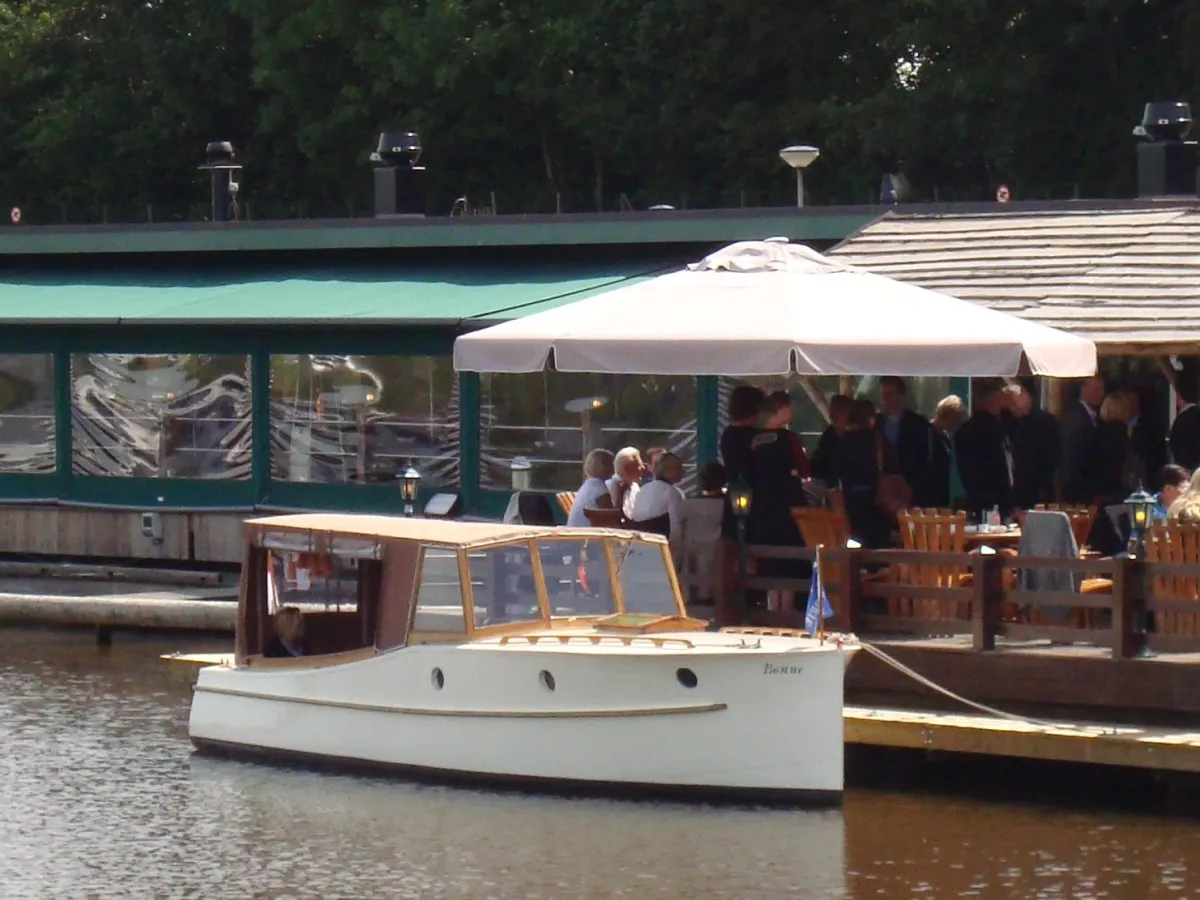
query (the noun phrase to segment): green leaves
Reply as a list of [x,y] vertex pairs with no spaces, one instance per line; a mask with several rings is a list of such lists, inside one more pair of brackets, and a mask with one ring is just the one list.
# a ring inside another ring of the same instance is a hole
[[919,199],[990,199],[1001,180],[1019,197],[1131,194],[1133,178],[1131,129],[1147,99],[1193,98],[1200,75],[1200,9],[1177,0],[759,0],[640,0],[514,2],[510,0],[24,0],[0,5],[0,203],[21,204],[32,221],[139,218],[195,215],[207,206],[203,178],[195,170],[208,139],[232,139],[246,161],[243,196],[257,217],[363,213],[370,208],[371,180],[367,154],[379,129],[408,127],[423,134],[434,212],[446,212],[461,194],[478,207],[493,191],[503,212],[604,209],[664,202],[691,206],[790,203],[794,184],[776,151],[788,143],[811,142],[823,148],[807,184],[814,202],[862,202],[874,196],[882,172],[904,169]]

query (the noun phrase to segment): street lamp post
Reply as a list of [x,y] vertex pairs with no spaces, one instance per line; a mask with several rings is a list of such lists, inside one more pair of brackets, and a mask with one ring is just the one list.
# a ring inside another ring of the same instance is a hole
[[752,488],[744,481],[738,480],[729,485],[728,495],[736,525],[737,547],[737,581],[736,598],[739,615],[739,624],[744,623],[747,600],[745,585],[746,569],[746,528],[753,498]]
[[805,198],[803,170],[813,163],[820,155],[819,149],[809,145],[792,145],[779,150],[779,155],[782,160],[795,170],[797,182],[797,207],[805,207]]
[[[1140,486],[1138,490],[1125,499],[1125,504],[1129,511],[1131,527],[1127,555],[1133,559],[1145,560],[1145,534],[1157,498],[1145,492]],[[1150,657],[1154,655],[1145,642],[1148,631],[1148,615],[1143,602],[1138,605],[1133,629],[1141,636],[1141,645],[1137,653],[1138,657]]]
[[418,487],[421,477],[419,472],[410,464],[401,477],[401,490],[402,498],[405,504],[404,513],[406,517],[412,517],[414,513],[414,505],[417,495]]

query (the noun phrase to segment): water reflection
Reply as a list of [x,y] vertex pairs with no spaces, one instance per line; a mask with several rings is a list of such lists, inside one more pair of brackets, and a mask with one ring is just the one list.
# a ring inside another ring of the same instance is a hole
[[[0,739],[5,749],[0,819],[0,895],[18,897],[99,896],[242,897],[603,898],[954,897],[1146,897],[1182,895],[1197,882],[1189,869],[1197,828],[1180,821],[862,790],[850,791],[843,811],[754,810],[525,796],[309,772],[195,757],[185,739],[190,679],[156,661],[157,653],[180,648],[179,642],[121,640],[109,653],[100,652],[85,635],[0,631]],[[226,649],[218,643],[188,645],[193,651]]]

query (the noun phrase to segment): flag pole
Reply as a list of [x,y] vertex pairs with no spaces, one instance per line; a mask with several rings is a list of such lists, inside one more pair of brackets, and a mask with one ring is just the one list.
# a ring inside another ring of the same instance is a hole
[[816,547],[813,576],[818,582],[819,588],[817,594],[818,612],[818,619],[817,636],[821,646],[824,642],[824,586],[821,577],[821,552],[823,548],[823,544],[818,544]]

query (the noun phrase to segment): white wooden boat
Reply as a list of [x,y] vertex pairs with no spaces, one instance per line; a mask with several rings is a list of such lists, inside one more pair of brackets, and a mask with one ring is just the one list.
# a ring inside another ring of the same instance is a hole
[[[843,790],[843,674],[853,644],[792,633],[713,632],[685,613],[666,542],[658,536],[593,529],[565,529],[320,513],[260,518],[247,523],[235,656],[230,663],[200,669],[190,715],[189,731],[197,750],[559,787],[838,802]],[[305,655],[281,658],[264,656],[279,602],[304,606]]]

